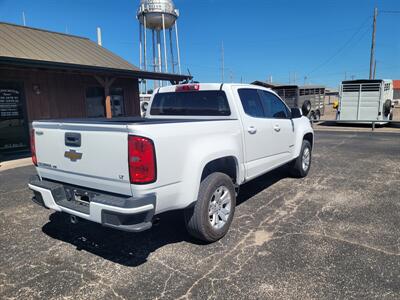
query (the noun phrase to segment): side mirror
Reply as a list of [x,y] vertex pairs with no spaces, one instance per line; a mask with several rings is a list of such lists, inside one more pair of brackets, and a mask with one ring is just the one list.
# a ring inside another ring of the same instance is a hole
[[301,109],[297,108],[291,108],[291,117],[292,119],[301,118],[303,116],[302,111]]

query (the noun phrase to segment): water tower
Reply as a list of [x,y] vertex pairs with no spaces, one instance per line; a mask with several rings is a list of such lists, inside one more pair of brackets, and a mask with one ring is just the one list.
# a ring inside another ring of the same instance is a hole
[[[179,45],[179,40],[177,22],[179,16],[179,12],[176,8],[172,0],[141,0],[137,15],[139,21],[140,39],[140,68],[146,70],[151,70],[155,72],[177,73],[181,74],[180,52]],[[149,64],[148,51],[149,43],[152,50],[152,56],[151,61]],[[162,83],[154,81],[154,89]],[[175,47],[173,39],[173,30],[175,33]],[[176,51],[177,55],[177,61],[175,61],[174,52]],[[147,35],[151,33],[150,43]],[[146,83],[145,85],[145,93],[147,90]],[[163,42],[161,39],[161,33],[163,36]]]

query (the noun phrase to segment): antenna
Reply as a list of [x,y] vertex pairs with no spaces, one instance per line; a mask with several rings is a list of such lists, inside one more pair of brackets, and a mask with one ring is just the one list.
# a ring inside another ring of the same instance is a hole
[[25,13],[26,12],[22,11],[22,16],[23,26],[26,26],[26,20]]
[[[190,71],[188,67],[187,69],[187,73],[188,71],[189,76],[192,76]],[[185,81],[186,83],[189,82],[187,79]],[[191,81],[192,83],[193,81],[193,77]]]

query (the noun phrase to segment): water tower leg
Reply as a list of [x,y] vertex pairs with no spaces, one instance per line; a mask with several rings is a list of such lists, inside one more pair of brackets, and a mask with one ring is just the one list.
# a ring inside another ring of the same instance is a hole
[[163,30],[163,38],[164,54],[164,60],[165,72],[168,73],[168,68],[167,51],[166,37],[165,26],[165,19],[164,14],[162,14]]
[[[144,34],[144,70],[147,71],[147,27],[146,18],[144,15],[143,20],[144,18],[144,24],[143,28]],[[145,90],[145,93],[147,93],[147,82],[146,80],[144,86]]]
[[[139,21],[139,52],[139,68],[141,69],[143,68],[142,63],[143,65],[142,58],[142,50],[143,52],[142,45],[142,25]],[[143,89],[143,83],[141,79],[140,82],[140,87],[139,92],[141,93]]]
[[153,71],[156,72],[156,64],[157,66],[156,59],[156,54],[155,43],[156,45],[155,40],[155,33],[153,29],[152,31],[152,43],[153,59]]
[[[161,48],[161,34],[160,30],[158,30],[156,31],[157,35],[157,43],[158,59],[158,71],[161,72],[162,72],[162,65]],[[161,81],[159,81],[160,87],[161,85]]]
[[176,20],[175,25],[176,41],[177,51],[178,67],[179,74],[182,74],[181,69],[180,51],[179,42],[178,29],[178,25]]
[[172,34],[172,28],[170,28],[169,31],[169,35],[170,49],[171,55],[172,69],[172,73],[175,73],[175,65],[174,56]]
[[[157,69],[156,68],[157,64],[156,57],[156,52],[155,43],[156,45],[155,38],[155,33],[153,28],[152,33],[152,43],[153,59],[153,70],[155,73]],[[154,80],[153,83],[153,88],[154,90],[158,88],[158,85],[156,80]]]

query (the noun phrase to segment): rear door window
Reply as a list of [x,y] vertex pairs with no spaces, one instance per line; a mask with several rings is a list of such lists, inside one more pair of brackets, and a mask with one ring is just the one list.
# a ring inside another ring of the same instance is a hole
[[265,115],[267,118],[284,119],[288,118],[289,116],[289,111],[287,107],[283,102],[281,99],[280,99],[275,95],[269,92],[265,91],[260,91],[261,98],[263,107],[264,107]]
[[230,116],[231,112],[229,106],[225,92],[218,90],[213,91],[205,91],[181,92],[159,93],[155,95],[151,108],[150,114],[153,115],[192,116]]
[[244,110],[246,114],[252,117],[260,118],[264,118],[265,117],[264,113],[264,109],[259,96],[258,91],[259,90],[253,89],[239,89],[238,91],[241,102]]

